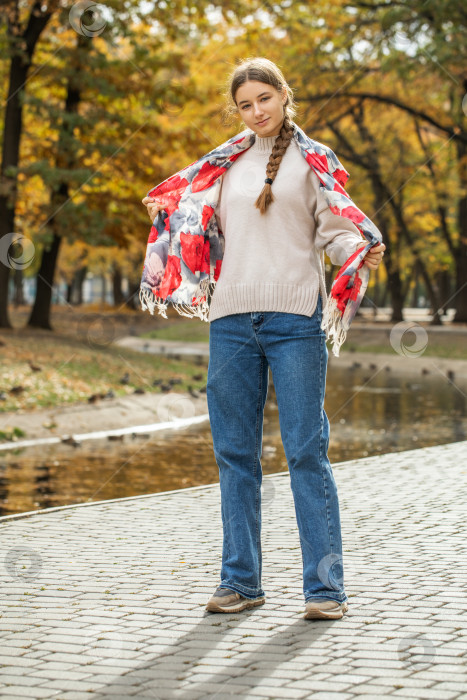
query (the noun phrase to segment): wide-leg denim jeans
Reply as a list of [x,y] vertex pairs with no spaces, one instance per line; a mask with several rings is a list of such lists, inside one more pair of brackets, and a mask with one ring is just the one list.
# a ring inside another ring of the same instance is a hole
[[323,598],[342,602],[347,600],[343,577],[341,530],[337,488],[327,454],[329,439],[329,422],[324,409],[324,401],[328,352],[325,342],[325,333],[321,330],[322,300],[318,294],[317,308],[312,316],[280,312],[248,312],[224,316],[210,323],[210,354],[207,385],[207,396],[215,459],[219,469],[223,539],[221,585],[232,589],[249,598],[265,595],[262,585],[261,526],[261,506],[263,414],[268,388],[268,369],[270,365],[278,405],[281,436],[288,465],[301,547],[303,570],[303,591],[306,601]]

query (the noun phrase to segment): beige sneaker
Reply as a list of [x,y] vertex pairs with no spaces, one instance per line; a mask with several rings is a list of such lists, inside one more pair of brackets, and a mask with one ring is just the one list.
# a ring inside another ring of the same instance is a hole
[[222,612],[226,613],[231,612],[237,612],[264,604],[265,600],[264,596],[253,599],[249,599],[244,597],[239,593],[223,587],[218,587],[214,594],[208,602],[205,609],[211,612]]
[[306,603],[306,609],[304,619],[337,619],[342,618],[344,613],[348,610],[348,605],[346,601],[341,603],[327,599],[314,599],[316,600],[311,600]]

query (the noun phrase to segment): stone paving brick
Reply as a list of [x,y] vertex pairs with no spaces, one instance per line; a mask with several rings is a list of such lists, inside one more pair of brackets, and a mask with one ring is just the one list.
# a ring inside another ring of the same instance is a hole
[[369,684],[385,685],[389,687],[393,687],[403,685],[404,688],[414,687],[423,688],[428,688],[434,685],[434,681],[419,679],[412,677],[405,677],[402,684],[402,680],[395,681],[394,676],[383,677],[378,673],[378,678],[374,678],[368,681]]
[[[381,698],[393,698],[392,694],[387,695],[383,695],[379,692],[375,693],[364,693],[353,696],[359,699],[357,700],[381,700]],[[413,698],[409,698],[404,696],[400,696],[397,700],[413,700]]]
[[111,700],[116,700],[116,698],[127,698],[133,696],[140,695],[140,691],[141,689],[139,685],[129,686],[125,686],[123,693],[122,688],[117,685],[111,685],[109,684],[100,688],[98,692],[94,692],[89,696],[94,699],[98,697],[109,697],[113,699]]
[[278,698],[283,698],[298,699],[307,697],[308,691],[295,688],[274,688],[274,690],[266,688],[256,687],[249,690],[249,696],[255,697]]
[[409,665],[395,659],[394,660],[388,659],[369,659],[366,658],[362,659],[352,659],[348,662],[353,666],[356,673],[362,673],[361,668],[364,667],[371,667],[379,669],[392,669],[394,673],[405,669]]
[[[7,666],[13,664],[17,667],[33,667],[39,664],[41,662],[36,659],[31,659],[26,656],[14,655],[0,654],[0,666]],[[2,647],[2,651],[8,651],[8,649]]]
[[385,651],[379,650],[355,649],[351,649],[348,655],[354,659],[373,660],[397,660],[397,655],[396,650],[391,650]]
[[435,688],[428,689],[428,688],[423,689],[419,688],[404,688],[395,690],[392,694],[393,698],[400,697],[401,694],[405,697],[417,698],[417,700],[433,699],[434,700],[453,700],[459,696],[459,691],[439,690]]
[[313,700],[347,700],[352,697],[352,693],[346,692],[330,692],[328,691],[324,692],[318,691],[320,692],[314,692],[312,696]]
[[16,677],[17,676],[25,676],[25,671],[24,666],[12,666],[4,665],[0,667],[0,675],[1,673],[0,680],[4,674]]
[[369,667],[363,666],[351,666],[351,672],[360,675],[365,675],[371,677],[376,677],[380,678],[384,677],[398,680],[400,682],[404,682],[399,679],[404,679],[413,673],[413,669],[408,667],[404,668],[400,668],[395,672],[394,668],[384,668],[375,663],[374,665]]
[[332,675],[332,680],[337,682],[348,683],[355,685],[362,683],[368,682],[371,678],[371,676],[358,674],[347,673],[336,673]]
[[[341,463],[334,470],[340,496],[349,613],[337,621],[305,621],[301,576],[301,556],[289,477],[282,474],[269,477],[274,485],[274,498],[263,510],[263,537],[265,604],[256,610],[228,615],[208,614],[203,607],[219,582],[221,537],[213,538],[213,523],[221,533],[219,485],[64,509],[22,518],[0,519],[5,535],[0,556],[3,562],[13,542],[40,552],[43,564],[40,579],[26,582],[0,568],[0,586],[6,593],[0,627],[2,638],[0,673],[14,682],[0,690],[4,696],[19,699],[29,688],[62,700],[141,697],[156,700],[155,689],[162,691],[160,700],[209,698],[308,697],[312,691],[314,700],[347,700],[385,697],[457,700],[466,681],[464,648],[467,643],[465,573],[459,569],[459,561],[466,551],[467,531],[463,508],[467,498],[467,485],[462,473],[467,442],[395,453]],[[95,692],[87,692],[85,684],[95,685]],[[311,683],[324,684],[325,689],[312,688]],[[420,662],[431,655],[430,664]]]
[[429,680],[434,682],[439,681],[450,681],[463,683],[467,683],[467,672],[465,669],[462,673],[460,668],[458,673],[451,673],[445,672],[441,670],[433,670],[431,667],[430,669],[414,672],[413,677]]
[[464,682],[452,682],[444,681],[436,684],[433,688],[435,690],[449,690],[456,691],[463,694],[463,696],[467,696],[467,676]]
[[3,672],[3,669],[0,669],[0,676],[1,684],[6,685],[19,685],[32,686],[39,685],[44,682],[44,678],[36,676],[30,676],[10,674]]
[[366,683],[356,686],[352,686],[352,693],[360,700],[363,698],[369,698],[371,697],[375,700],[382,697],[385,698],[393,698],[392,691],[395,690],[383,685],[378,685],[375,681],[375,684]]
[[39,700],[43,698],[47,698],[52,697],[56,694],[56,690],[49,688],[41,688],[36,686],[14,685],[8,685],[5,690],[5,695],[2,694],[2,698],[8,697],[23,698],[31,698],[34,700]]
[[70,690],[93,691],[98,691],[105,687],[106,684],[95,681],[84,679],[86,680],[79,680],[65,679],[61,678],[53,681],[48,680],[44,685],[48,688],[61,691],[64,690]]
[[56,696],[57,700],[91,700],[93,694],[74,691],[66,691]]

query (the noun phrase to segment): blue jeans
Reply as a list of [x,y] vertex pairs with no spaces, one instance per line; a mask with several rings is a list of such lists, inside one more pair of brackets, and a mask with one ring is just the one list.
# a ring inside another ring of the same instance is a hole
[[268,390],[268,369],[270,365],[278,405],[281,436],[288,465],[300,540],[303,568],[303,591],[306,601],[321,598],[342,602],[347,600],[343,579],[341,530],[337,488],[327,454],[329,439],[329,422],[324,409],[324,401],[328,353],[324,333],[321,329],[322,303],[320,294],[313,316],[280,312],[248,312],[224,316],[210,323],[210,351],[207,386],[207,396],[214,452],[219,471],[223,533],[221,584],[249,598],[265,595],[262,585],[261,528],[261,506],[263,414]]

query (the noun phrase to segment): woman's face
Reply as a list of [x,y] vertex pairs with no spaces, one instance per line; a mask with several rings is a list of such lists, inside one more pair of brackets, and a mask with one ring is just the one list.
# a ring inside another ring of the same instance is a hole
[[278,135],[284,119],[284,107],[287,97],[286,89],[284,86],[281,92],[269,84],[251,80],[246,82],[237,89],[235,98],[239,113],[246,126],[254,131],[258,136],[267,137]]

